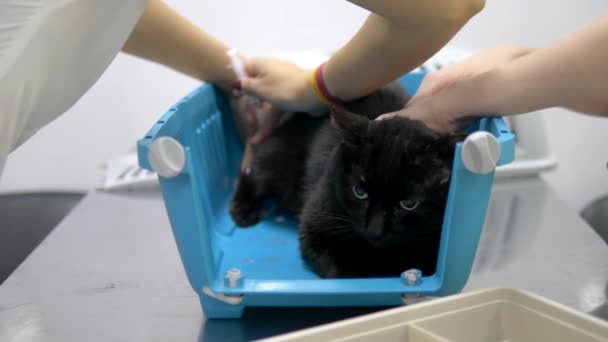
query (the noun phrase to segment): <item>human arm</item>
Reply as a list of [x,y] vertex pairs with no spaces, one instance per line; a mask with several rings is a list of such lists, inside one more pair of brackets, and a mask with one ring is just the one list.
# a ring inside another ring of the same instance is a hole
[[230,89],[230,85],[236,80],[233,71],[227,67],[230,63],[226,53],[228,49],[225,45],[180,15],[161,0],[150,0],[144,12],[123,48],[124,52],[161,64],[200,80],[212,82],[224,89]]
[[[367,94],[416,67],[435,53],[475,14],[483,8],[484,0],[404,0],[400,1],[386,0],[352,0],[352,2],[372,12],[360,29],[347,44],[337,51],[326,63],[323,75],[329,92],[334,96],[346,101],[358,98]],[[242,80],[242,87],[244,91],[266,100],[283,109],[292,110],[310,111],[322,105],[313,90],[310,80],[311,71],[300,68],[290,63],[269,58],[252,58],[245,62],[250,77]]]
[[608,29],[608,16],[601,16],[588,25],[544,48],[534,50],[519,57],[482,72],[465,74],[443,83],[442,87],[436,87],[432,92],[415,97],[406,108],[397,114],[421,120],[435,130],[445,132],[450,130],[459,121],[467,117],[493,114],[507,116],[519,114],[552,107],[564,107],[587,114],[608,116]]

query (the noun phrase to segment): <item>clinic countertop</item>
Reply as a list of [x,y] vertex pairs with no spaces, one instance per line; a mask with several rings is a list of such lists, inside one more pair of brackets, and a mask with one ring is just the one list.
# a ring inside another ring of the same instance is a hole
[[[255,339],[373,311],[378,308],[294,309],[253,308],[247,310],[241,320],[207,321],[201,313],[198,298],[189,286],[178,255],[160,195],[156,193],[134,195],[91,192],[77,207],[0,287],[0,341],[223,341]],[[608,245],[570,209],[565,206],[541,179],[530,178],[500,182],[495,185],[486,223],[470,278],[464,291],[494,286],[520,287],[578,309],[607,319]]]

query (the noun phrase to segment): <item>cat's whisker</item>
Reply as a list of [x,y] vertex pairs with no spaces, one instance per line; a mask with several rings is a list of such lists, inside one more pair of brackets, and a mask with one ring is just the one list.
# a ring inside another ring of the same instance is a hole
[[332,216],[336,217],[345,218],[350,218],[349,216],[345,215],[339,214],[332,212],[320,210],[306,209],[302,209],[301,212],[304,213],[304,212],[308,213],[323,214]]
[[321,219],[329,219],[343,221],[347,222],[351,222],[352,220],[349,218],[340,217],[324,214],[316,214],[318,215],[314,218]]
[[322,225],[318,227],[323,229],[323,232],[330,231],[336,231],[338,230],[349,231],[353,230],[352,225]]
[[332,228],[337,228],[352,229],[353,226],[349,224],[343,224],[345,225],[338,224],[336,225],[320,225],[319,227],[324,229],[325,230],[334,229]]
[[311,225],[311,224],[323,226],[327,225],[344,224],[342,225],[352,226],[352,223],[349,221],[328,220],[326,219],[320,219],[318,220],[307,220],[306,223],[307,225]]
[[340,231],[338,232],[330,232],[327,234],[331,236],[334,238],[339,238],[340,240],[347,237],[351,237],[355,235],[352,232],[348,231]]
[[337,241],[342,241],[351,239],[356,236],[355,235],[351,230],[350,232],[343,234],[340,237],[339,235]]
[[344,225],[342,226],[323,226],[324,231],[341,230],[352,230],[352,226],[350,225]]
[[349,220],[344,220],[332,218],[328,218],[318,217],[320,218],[308,219],[305,221],[308,223],[313,223],[311,222],[318,223],[330,223],[328,224],[335,223],[345,224],[349,224],[353,223]]

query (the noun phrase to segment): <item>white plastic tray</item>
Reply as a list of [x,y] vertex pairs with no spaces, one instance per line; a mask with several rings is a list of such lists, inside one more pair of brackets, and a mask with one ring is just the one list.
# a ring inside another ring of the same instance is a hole
[[457,295],[359,317],[262,340],[266,342],[324,341],[357,342],[377,341],[384,342],[434,342],[449,341],[480,342],[493,341],[542,342],[546,341],[557,342],[591,342],[608,341],[608,323],[525,291],[514,289],[499,288]]

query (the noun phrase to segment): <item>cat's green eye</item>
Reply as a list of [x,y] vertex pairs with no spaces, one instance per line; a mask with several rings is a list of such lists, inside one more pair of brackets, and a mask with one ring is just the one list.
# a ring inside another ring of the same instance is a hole
[[405,200],[401,200],[399,203],[400,207],[405,210],[407,211],[411,211],[417,208],[419,204],[419,201],[414,199],[407,199]]
[[353,193],[356,198],[363,200],[368,198],[368,195],[362,187],[361,184],[357,183],[358,184],[353,185],[352,190]]

